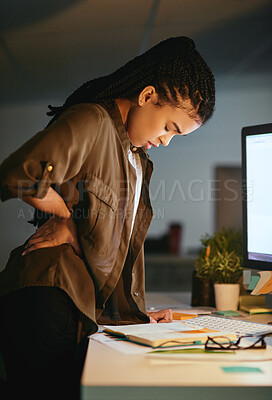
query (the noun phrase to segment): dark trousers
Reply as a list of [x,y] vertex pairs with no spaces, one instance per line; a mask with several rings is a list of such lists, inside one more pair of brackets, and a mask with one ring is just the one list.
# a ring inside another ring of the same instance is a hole
[[88,340],[83,340],[80,344],[76,344],[78,311],[71,300],[65,292],[57,288],[51,287],[30,287],[19,290],[1,298],[1,307],[0,350],[4,359],[7,377],[6,393],[4,398],[11,399],[68,399],[75,400],[79,398],[80,377],[87,348]]

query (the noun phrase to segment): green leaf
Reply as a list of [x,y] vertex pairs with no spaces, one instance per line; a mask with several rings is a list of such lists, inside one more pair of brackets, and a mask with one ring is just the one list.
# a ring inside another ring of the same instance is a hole
[[[207,234],[201,238],[202,248],[195,263],[196,276],[202,279],[209,278],[212,282],[225,283],[237,283],[243,272],[242,263],[242,234],[241,230],[237,231],[230,229],[223,229],[219,232],[216,232],[211,236]],[[207,246],[210,246],[209,256],[207,259]]]

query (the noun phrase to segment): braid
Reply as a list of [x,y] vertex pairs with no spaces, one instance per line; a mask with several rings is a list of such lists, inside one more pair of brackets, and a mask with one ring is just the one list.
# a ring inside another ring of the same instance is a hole
[[165,40],[156,45],[141,55],[136,57],[110,75],[105,76],[91,80],[85,83],[69,96],[62,107],[55,107],[49,106],[50,111],[46,114],[53,117],[49,123],[49,125],[57,119],[61,113],[74,104],[98,102],[111,99],[124,98],[132,99],[136,96],[147,86],[151,85],[155,87],[159,97],[158,107],[165,103],[179,107],[183,105],[181,100],[190,100],[190,106],[187,111],[193,117],[200,119],[202,123],[206,122],[212,115],[214,109],[215,99],[215,86],[213,74],[195,47],[194,41],[186,37],[177,37]]

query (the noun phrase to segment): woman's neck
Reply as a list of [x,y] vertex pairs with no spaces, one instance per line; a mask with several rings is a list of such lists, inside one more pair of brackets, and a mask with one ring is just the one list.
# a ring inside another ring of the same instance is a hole
[[127,125],[127,120],[129,111],[132,105],[131,101],[125,98],[120,98],[115,100],[122,118],[123,123],[126,128]]

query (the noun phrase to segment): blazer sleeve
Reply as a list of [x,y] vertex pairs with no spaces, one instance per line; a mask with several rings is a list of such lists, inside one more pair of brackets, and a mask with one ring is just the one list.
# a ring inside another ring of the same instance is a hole
[[25,195],[39,198],[43,198],[46,194],[51,184],[61,184],[78,174],[81,168],[89,154],[98,136],[103,124],[103,116],[101,111],[96,105],[84,104],[80,104],[71,107],[67,110],[49,127],[38,133],[12,154],[0,164],[0,195],[2,201]]

